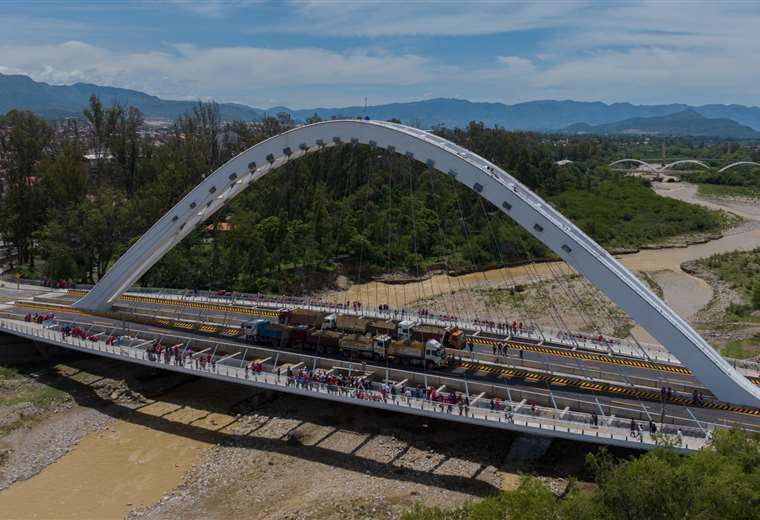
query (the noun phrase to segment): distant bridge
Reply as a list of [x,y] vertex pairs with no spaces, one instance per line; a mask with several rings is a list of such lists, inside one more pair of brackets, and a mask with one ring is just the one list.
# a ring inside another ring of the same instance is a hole
[[[703,161],[691,159],[678,160],[659,167],[651,163],[639,159],[629,158],[623,158],[608,164],[611,167],[627,163],[637,164],[640,169],[644,169],[654,173],[662,173],[673,168],[673,167],[686,164],[698,166],[704,169],[711,169],[712,167]],[[730,169],[740,166],[752,165],[760,167],[760,163],[752,161],[738,161],[722,167],[717,172],[722,173]]]
[[630,163],[634,163],[639,165],[639,166],[649,170],[655,173],[659,170],[651,164],[641,160],[630,158],[625,158],[612,162],[608,166],[612,167],[621,164]]
[[744,165],[751,165],[760,167],[760,163],[755,162],[751,161],[738,161],[725,166],[718,170],[718,173],[721,173],[733,168],[736,167]]
[[669,169],[675,166],[685,164],[691,164],[699,166],[706,169],[710,169],[710,166],[700,161],[696,160],[687,159],[685,160],[681,160],[669,163],[659,168],[659,171],[664,171]]

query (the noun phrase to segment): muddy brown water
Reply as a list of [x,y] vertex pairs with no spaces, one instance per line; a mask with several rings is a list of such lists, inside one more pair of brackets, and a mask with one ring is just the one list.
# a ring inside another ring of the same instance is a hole
[[227,409],[252,392],[249,388],[224,385],[201,380],[179,387],[158,400],[139,409],[140,420],[114,420],[106,429],[85,436],[75,448],[29,480],[18,482],[0,492],[0,517],[14,519],[122,519],[130,510],[154,504],[166,493],[179,485],[183,476],[195,465],[202,463],[207,449],[213,445],[213,432],[222,431],[234,421],[234,417],[207,409]]
[[[705,199],[697,196],[697,187],[691,184],[671,183],[655,183],[655,189],[658,194],[715,209],[727,210],[742,217],[746,222],[738,227],[725,233],[722,238],[701,244],[695,244],[680,248],[648,249],[634,253],[620,256],[619,260],[630,270],[650,273],[663,290],[663,297],[667,304],[683,317],[689,318],[710,302],[713,295],[712,288],[704,281],[681,270],[682,263],[708,257],[715,254],[739,250],[749,250],[760,246],[760,205],[751,202],[726,199]],[[468,302],[462,292],[472,288],[481,288],[500,284],[529,283],[550,278],[556,273],[568,273],[572,271],[562,262],[545,263],[489,270],[453,277],[446,274],[436,274],[426,280],[403,284],[390,284],[379,282],[353,285],[344,290],[325,293],[324,298],[334,301],[360,301],[366,306],[373,308],[380,304],[388,304],[393,308],[401,308],[422,300],[449,295],[460,300],[460,305],[465,308]],[[640,341],[651,342],[656,341],[638,325],[633,332]]]

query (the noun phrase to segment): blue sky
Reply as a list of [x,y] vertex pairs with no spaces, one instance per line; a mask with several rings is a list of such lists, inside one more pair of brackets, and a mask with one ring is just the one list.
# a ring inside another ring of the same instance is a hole
[[234,101],[260,107],[283,105],[295,108],[360,104],[367,95],[370,104],[443,97],[511,103],[539,99],[566,99],[645,103],[738,103],[760,106],[760,2],[596,2],[592,1],[470,2],[281,0],[151,1],[95,1],[2,0],[0,14],[0,73],[22,73],[52,84],[68,84],[81,81],[137,89],[166,98]]

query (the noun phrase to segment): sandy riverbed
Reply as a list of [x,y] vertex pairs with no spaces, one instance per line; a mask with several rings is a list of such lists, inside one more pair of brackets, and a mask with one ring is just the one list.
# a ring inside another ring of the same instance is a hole
[[[4,518],[35,519],[122,519],[130,510],[156,503],[163,494],[179,485],[184,474],[202,461],[207,450],[212,444],[211,436],[202,433],[220,430],[234,422],[234,418],[222,413],[210,413],[205,405],[212,401],[217,408],[225,403],[230,406],[252,392],[248,387],[232,387],[198,379],[195,383],[180,386],[156,401],[141,408],[135,414],[140,420],[114,420],[104,429],[85,436],[73,450],[30,479],[17,482],[0,493],[0,515]],[[190,425],[201,434],[187,435],[183,428]]]

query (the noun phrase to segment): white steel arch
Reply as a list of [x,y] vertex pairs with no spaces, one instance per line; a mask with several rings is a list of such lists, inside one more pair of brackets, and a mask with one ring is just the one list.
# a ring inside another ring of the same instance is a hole
[[725,166],[718,170],[718,174],[726,171],[732,168],[737,167],[743,165],[752,165],[760,167],[760,163],[759,163],[752,161],[738,161]]
[[706,169],[711,167],[701,161],[688,159],[686,160],[681,160],[670,163],[665,165],[661,167],[659,171],[663,171],[675,166],[682,164],[692,164],[697,165]]
[[644,167],[649,170],[653,172],[657,172],[657,168],[646,162],[637,159],[629,158],[623,158],[625,159],[620,159],[613,162],[607,165],[611,167],[619,164],[628,163],[634,163]]
[[551,206],[506,172],[479,156],[441,137],[403,125],[380,121],[334,120],[299,127],[257,144],[230,160],[206,178],[160,219],[118,260],[92,290],[74,305],[84,310],[109,310],[112,303],[178,242],[240,192],[267,173],[293,159],[315,151],[342,143],[365,144],[404,154],[452,177],[492,203],[551,249],[576,270],[585,276],[667,348],[723,401],[750,406],[760,406],[760,389],[736,371],[684,320],[673,311],[646,286],[600,246]]

